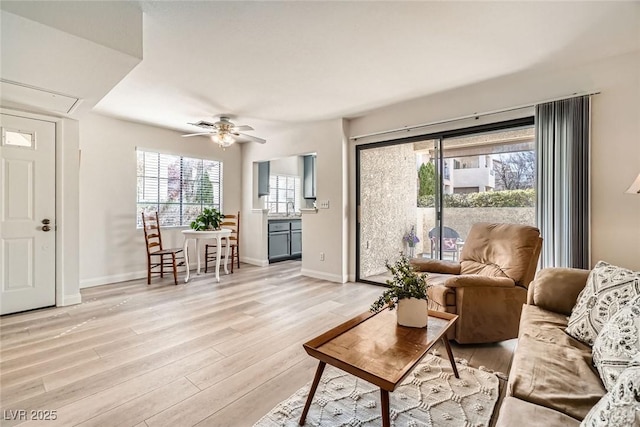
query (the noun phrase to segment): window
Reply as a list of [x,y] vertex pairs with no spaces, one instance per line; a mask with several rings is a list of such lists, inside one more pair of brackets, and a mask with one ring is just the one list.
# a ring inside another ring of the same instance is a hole
[[[287,202],[293,202],[293,211],[299,210],[300,178],[296,176],[278,175],[270,175],[270,191],[267,200],[267,208],[269,209],[269,213],[287,213]],[[291,212],[291,205],[290,207],[290,214]]]
[[138,215],[137,222],[138,228],[142,227],[139,212],[144,211],[150,212],[157,211],[161,226],[186,226],[198,216],[204,207],[214,207],[222,212],[222,162],[184,157],[141,150],[137,150],[137,209]]

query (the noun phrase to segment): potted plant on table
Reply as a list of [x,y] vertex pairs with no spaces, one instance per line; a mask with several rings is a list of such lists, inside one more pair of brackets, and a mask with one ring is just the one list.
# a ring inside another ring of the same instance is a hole
[[195,220],[191,222],[190,226],[194,230],[198,231],[207,230],[215,230],[220,228],[220,224],[222,220],[222,215],[217,209],[213,208],[204,208],[201,214],[197,216]]
[[398,306],[397,318],[398,324],[402,326],[417,327],[427,327],[428,311],[428,299],[427,290],[429,286],[426,282],[426,275],[415,270],[405,255],[401,254],[399,259],[392,265],[386,262],[386,268],[392,273],[393,279],[385,281],[389,287],[371,306],[370,311],[374,312],[378,312],[385,308],[392,310]]

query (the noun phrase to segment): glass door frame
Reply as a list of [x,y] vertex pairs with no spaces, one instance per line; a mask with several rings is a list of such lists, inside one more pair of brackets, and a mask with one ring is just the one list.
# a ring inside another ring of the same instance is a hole
[[[444,230],[443,221],[443,193],[444,159],[442,145],[444,139],[465,136],[487,132],[505,130],[518,127],[531,126],[535,124],[534,116],[528,116],[522,118],[438,132],[365,144],[355,145],[356,153],[355,166],[356,170],[355,187],[356,216],[355,223],[356,230],[355,253],[355,281],[382,286],[387,286],[386,284],[360,278],[361,239],[361,151],[366,150],[402,144],[407,144],[427,140],[436,140],[435,150],[436,166],[436,195],[435,199],[436,227],[439,231],[438,235],[440,240],[436,247],[441,248]],[[438,250],[438,259],[442,259],[442,253]]]

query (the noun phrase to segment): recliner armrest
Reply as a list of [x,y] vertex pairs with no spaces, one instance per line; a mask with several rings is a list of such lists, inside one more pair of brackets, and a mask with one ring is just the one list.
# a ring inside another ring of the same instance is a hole
[[451,288],[468,287],[496,287],[511,288],[515,286],[515,282],[511,279],[507,277],[498,277],[474,275],[460,275],[448,278],[443,284],[447,287]]
[[576,303],[579,294],[585,286],[590,270],[577,269],[573,268],[544,268],[538,272],[528,288],[527,304],[531,305],[535,305],[547,310],[561,314],[570,315],[572,310]]
[[461,265],[456,262],[438,260],[423,258],[415,258],[410,260],[411,265],[419,272],[426,272],[457,275],[460,274],[461,269]]

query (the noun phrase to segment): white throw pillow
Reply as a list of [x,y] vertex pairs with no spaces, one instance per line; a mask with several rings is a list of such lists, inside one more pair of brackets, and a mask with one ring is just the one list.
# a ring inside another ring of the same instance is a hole
[[572,311],[566,331],[571,336],[591,346],[605,323],[623,306],[640,293],[640,272],[636,272],[599,261],[589,275],[585,287],[578,296],[577,302]]
[[640,296],[637,296],[615,314],[611,318],[604,326],[595,340],[593,347],[593,361],[607,390],[611,390],[616,383],[618,377],[629,365],[634,357],[640,353]]
[[629,367],[621,373],[615,385],[589,412],[580,425],[580,427],[627,427],[640,425],[640,402],[636,399],[640,394],[640,358],[636,357],[630,367]]

